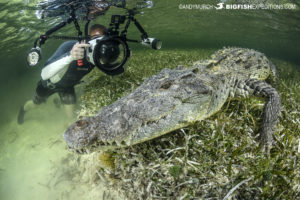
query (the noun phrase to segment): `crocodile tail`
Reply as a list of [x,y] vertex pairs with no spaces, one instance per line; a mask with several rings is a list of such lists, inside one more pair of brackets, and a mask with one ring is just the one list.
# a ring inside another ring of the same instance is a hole
[[270,61],[269,60],[270,66],[270,74],[267,80],[267,82],[268,82],[272,85],[276,87],[278,86],[278,74],[276,66]]
[[276,129],[279,117],[281,106],[281,99],[277,91],[277,90],[267,83],[263,81],[254,79],[249,79],[246,83],[252,90],[253,91],[253,95],[262,97],[267,99],[263,112],[263,120],[260,132],[260,134],[263,145],[267,145],[267,146],[271,145],[273,140],[272,137]]

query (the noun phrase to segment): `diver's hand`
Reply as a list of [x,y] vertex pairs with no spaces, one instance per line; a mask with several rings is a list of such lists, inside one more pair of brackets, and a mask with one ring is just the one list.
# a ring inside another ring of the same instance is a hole
[[72,60],[79,60],[84,58],[84,48],[89,47],[90,47],[90,44],[82,43],[76,43],[73,47],[70,53]]

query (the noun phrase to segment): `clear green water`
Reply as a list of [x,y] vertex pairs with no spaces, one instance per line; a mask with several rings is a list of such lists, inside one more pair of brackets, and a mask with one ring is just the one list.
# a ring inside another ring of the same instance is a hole
[[[1,33],[0,50],[1,69],[0,78],[0,90],[1,94],[0,117],[0,199],[14,199],[18,200],[29,199],[83,199],[88,190],[88,180],[80,187],[75,184],[78,177],[72,178],[76,171],[83,172],[76,168],[76,163],[68,163],[75,168],[65,169],[63,163],[67,157],[75,157],[67,151],[61,135],[71,121],[66,120],[65,114],[60,110],[55,108],[52,103],[53,97],[46,104],[26,116],[26,123],[19,127],[16,122],[16,116],[20,105],[26,100],[31,98],[34,93],[35,85],[40,76],[40,68],[30,69],[26,67],[25,62],[26,53],[32,46],[34,39],[56,23],[54,19],[43,22],[36,19],[33,10],[24,9],[24,5],[34,5],[34,1],[1,1],[0,3],[0,29]],[[145,9],[143,15],[138,15],[137,18],[151,36],[163,39],[165,49],[198,49],[220,48],[224,46],[237,46],[257,49],[270,57],[276,58],[300,65],[300,5],[294,10],[210,10],[199,10],[179,9],[179,4],[215,4],[221,1],[187,0],[156,0],[154,9]],[[53,53],[61,41],[49,40],[43,47],[43,62]],[[92,23],[100,23],[108,25],[111,13],[123,13],[121,9],[111,8],[104,17],[99,17]],[[71,24],[59,33],[66,35],[76,35]],[[132,26],[129,33],[129,38],[135,38],[139,37],[137,30]],[[133,51],[140,51],[144,48],[135,44],[131,45]],[[69,176],[62,176],[69,171],[74,172]],[[283,2],[298,3],[292,1],[272,1],[276,2]],[[70,194],[74,190],[78,191]]]

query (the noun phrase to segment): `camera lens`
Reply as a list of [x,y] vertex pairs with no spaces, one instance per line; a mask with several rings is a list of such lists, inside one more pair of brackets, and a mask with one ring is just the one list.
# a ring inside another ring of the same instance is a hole
[[121,38],[117,37],[106,37],[96,41],[96,44],[93,49],[93,62],[99,69],[108,74],[113,75],[119,74],[125,71],[123,67],[127,60],[130,54],[130,51],[126,42],[126,41]]
[[114,41],[107,41],[101,45],[99,51],[100,49],[100,63],[103,64],[112,64],[116,62],[117,61],[120,54],[120,50],[118,42]]

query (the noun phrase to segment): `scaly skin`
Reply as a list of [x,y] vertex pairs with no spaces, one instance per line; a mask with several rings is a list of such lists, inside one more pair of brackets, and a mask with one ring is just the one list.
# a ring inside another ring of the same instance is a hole
[[80,120],[71,125],[65,133],[64,138],[70,148],[78,152],[95,151],[102,148],[129,146],[149,140],[209,117],[221,109],[222,105],[226,102],[228,98],[239,97],[247,97],[253,95],[263,97],[267,99],[263,115],[263,121],[261,129],[261,140],[264,145],[270,145],[272,141],[272,135],[276,127],[281,104],[280,97],[275,89],[263,81],[270,77],[275,78],[275,67],[263,54],[253,50],[238,48],[225,48],[212,55],[210,60],[203,60],[186,69],[180,69],[174,70],[168,69],[164,69],[159,73],[149,78],[133,92],[127,96],[120,99],[114,103],[101,109],[97,115]]

